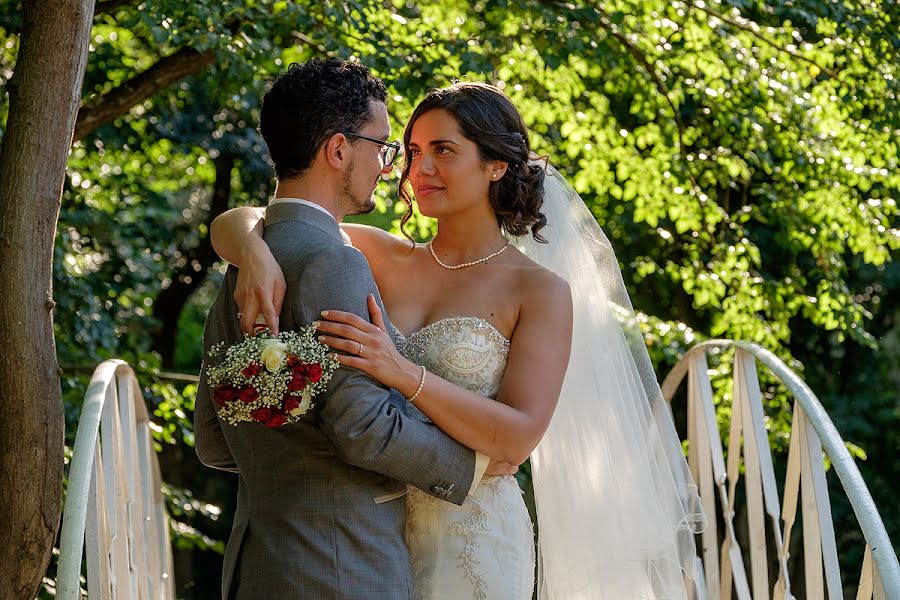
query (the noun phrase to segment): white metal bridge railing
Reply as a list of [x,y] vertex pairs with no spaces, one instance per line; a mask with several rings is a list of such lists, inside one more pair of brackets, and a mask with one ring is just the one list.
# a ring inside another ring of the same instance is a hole
[[[682,358],[662,384],[663,395],[669,403],[687,372],[688,378],[688,462],[707,512],[714,510],[717,490],[725,530],[720,537],[715,516],[710,514],[708,527],[701,536],[702,560],[707,598],[714,599],[732,598],[732,591],[739,600],[781,600],[793,598],[789,576],[790,540],[799,504],[802,517],[805,598],[837,600],[844,598],[822,451],[828,456],[858,520],[866,542],[862,571],[855,599],[860,600],[900,599],[900,566],[880,516],[857,467],[827,413],[809,387],[775,355],[756,344],[729,340],[713,340],[696,345]],[[783,499],[779,499],[756,368],[756,360],[768,367],[793,395],[795,399]],[[727,465],[720,437],[705,352],[717,348],[734,348],[732,415],[728,440]],[[749,582],[735,528],[735,500],[742,456],[744,468],[750,574]],[[766,527],[767,516],[778,562],[778,576],[769,578]]]
[[136,600],[153,599],[167,600],[175,598],[171,550],[168,519],[162,494],[159,466],[152,444],[148,415],[138,383],[131,368],[122,360],[107,360],[96,368],[87,390],[78,427],[69,476],[62,526],[56,590],[60,600],[77,600],[82,596],[80,579],[83,553],[86,549],[87,591],[91,599],[127,598]]

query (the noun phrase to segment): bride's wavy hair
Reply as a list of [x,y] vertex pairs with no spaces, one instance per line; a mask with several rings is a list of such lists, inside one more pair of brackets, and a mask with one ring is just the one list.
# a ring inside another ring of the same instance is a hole
[[521,236],[530,232],[534,239],[541,242],[546,240],[538,233],[548,222],[541,210],[543,204],[545,167],[534,162],[528,139],[528,131],[521,116],[512,101],[499,89],[487,84],[472,82],[459,82],[445,88],[433,90],[416,107],[405,129],[403,138],[405,159],[400,181],[400,198],[408,207],[401,221],[401,231],[411,240],[404,227],[413,215],[412,206],[413,196],[407,184],[411,167],[410,140],[412,129],[418,118],[432,110],[445,110],[454,117],[464,137],[476,144],[483,164],[494,160],[508,163],[507,172],[499,180],[490,182],[488,194],[491,207],[501,228],[510,235]]

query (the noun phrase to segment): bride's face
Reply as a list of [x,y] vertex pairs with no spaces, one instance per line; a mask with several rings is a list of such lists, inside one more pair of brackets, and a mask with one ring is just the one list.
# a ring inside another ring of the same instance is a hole
[[411,163],[409,177],[420,212],[425,215],[436,218],[465,211],[475,206],[488,204],[488,190],[492,174],[481,161],[477,145],[462,134],[455,118],[444,110],[437,109],[425,113],[416,120],[411,131],[409,147]]

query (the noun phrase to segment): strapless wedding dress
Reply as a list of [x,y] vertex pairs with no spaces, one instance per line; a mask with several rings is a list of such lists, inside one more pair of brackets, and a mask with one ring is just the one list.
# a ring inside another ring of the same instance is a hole
[[[414,488],[409,489],[406,537],[412,562],[415,600],[528,600],[532,598],[535,562],[533,527],[520,489],[514,476],[484,477],[473,495],[469,495],[461,507],[435,498]],[[473,317],[454,317],[435,322],[406,337],[399,333],[400,349],[404,356],[448,381],[485,397],[495,398],[505,371],[510,343],[486,320]]]

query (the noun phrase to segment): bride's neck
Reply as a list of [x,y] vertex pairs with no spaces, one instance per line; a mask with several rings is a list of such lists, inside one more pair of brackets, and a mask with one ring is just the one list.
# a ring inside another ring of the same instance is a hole
[[432,241],[434,249],[442,258],[452,262],[463,262],[477,259],[500,249],[506,242],[501,230],[493,216],[488,220],[441,219],[438,223],[438,232]]

